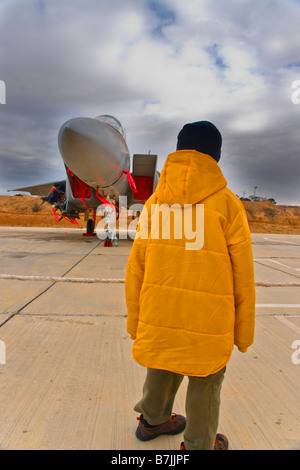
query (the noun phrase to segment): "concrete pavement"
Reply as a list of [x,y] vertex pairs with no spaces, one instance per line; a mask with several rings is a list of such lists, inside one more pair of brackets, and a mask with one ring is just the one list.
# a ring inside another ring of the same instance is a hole
[[[146,371],[132,360],[131,351],[132,343],[126,332],[126,310],[123,284],[82,283],[45,281],[44,276],[55,276],[73,278],[124,278],[127,260],[132,244],[131,240],[120,240],[118,248],[104,248],[101,239],[83,237],[80,229],[0,228],[0,252],[1,274],[24,276],[40,276],[39,280],[0,280],[0,340],[5,344],[6,364],[0,364],[0,449],[47,449],[178,450],[182,436],[164,436],[148,443],[139,442],[134,435],[137,424],[133,407],[139,399]],[[222,393],[222,402],[219,431],[228,435],[231,449],[287,449],[300,448],[300,366],[295,359],[300,358],[300,308],[299,287],[257,287],[257,314],[255,343],[245,355],[235,350],[228,366]],[[300,236],[252,234],[256,282],[300,282]],[[184,414],[186,382],[185,378],[176,398],[174,411]],[[299,339],[299,355],[293,345]]]

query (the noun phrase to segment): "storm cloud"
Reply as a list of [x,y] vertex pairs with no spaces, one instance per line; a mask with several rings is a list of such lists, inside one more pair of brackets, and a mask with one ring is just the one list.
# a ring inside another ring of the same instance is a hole
[[292,0],[175,0],[0,0],[0,79],[6,84],[6,104],[0,104],[0,190],[3,195],[7,189],[51,181],[64,178],[64,167],[58,151],[57,138],[59,129],[66,120],[78,116],[95,117],[101,114],[114,114],[125,127],[130,153],[158,153],[160,171],[168,154],[176,149],[177,134],[185,123],[200,120],[211,120],[224,136],[220,165],[230,187],[235,193],[249,195],[257,185],[257,195],[273,198],[279,203],[300,203],[299,177],[300,171],[300,106],[292,103],[293,82],[300,79],[300,2]]

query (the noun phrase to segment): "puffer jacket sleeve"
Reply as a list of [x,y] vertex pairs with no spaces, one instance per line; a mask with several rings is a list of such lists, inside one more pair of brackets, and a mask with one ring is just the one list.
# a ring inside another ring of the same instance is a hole
[[235,318],[234,341],[235,344],[241,352],[246,352],[248,347],[254,342],[255,318],[255,286],[253,257],[250,232],[247,219],[246,212],[241,202],[239,202],[239,210],[226,233],[227,244],[232,266],[235,307]]
[[133,340],[134,338],[135,340],[137,327],[139,319],[139,298],[144,278],[145,262],[145,254],[149,233],[148,222],[149,224],[148,209],[149,205],[147,203],[143,209],[137,229],[136,235],[128,260],[125,279],[125,292],[127,312],[127,330]]

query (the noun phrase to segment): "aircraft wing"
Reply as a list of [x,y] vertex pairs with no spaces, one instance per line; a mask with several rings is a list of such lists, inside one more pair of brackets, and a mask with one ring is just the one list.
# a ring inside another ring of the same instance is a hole
[[32,195],[44,196],[49,194],[50,191],[53,186],[60,190],[65,191],[66,180],[62,180],[62,181],[51,182],[38,185],[19,188],[8,190],[9,191],[17,191],[28,192]]

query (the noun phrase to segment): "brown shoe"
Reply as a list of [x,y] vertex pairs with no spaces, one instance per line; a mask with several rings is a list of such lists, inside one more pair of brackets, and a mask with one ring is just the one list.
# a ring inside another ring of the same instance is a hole
[[136,436],[139,440],[143,441],[147,441],[155,438],[163,434],[169,435],[173,435],[177,434],[181,432],[185,429],[186,425],[186,418],[181,415],[173,413],[169,420],[159,425],[154,426],[150,426],[145,420],[142,415],[138,418],[139,422],[136,432]]
[[216,436],[214,444],[214,450],[228,450],[229,446],[229,443],[227,438],[225,435],[218,433]]
[[[228,450],[229,446],[228,440],[226,436],[222,434],[218,433],[216,436],[214,444],[214,450]],[[185,442],[181,442],[180,446],[180,450],[182,451],[186,450],[184,443]]]

